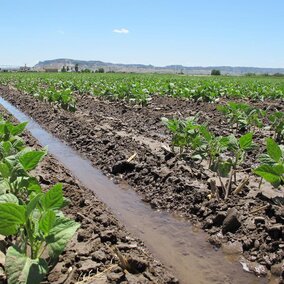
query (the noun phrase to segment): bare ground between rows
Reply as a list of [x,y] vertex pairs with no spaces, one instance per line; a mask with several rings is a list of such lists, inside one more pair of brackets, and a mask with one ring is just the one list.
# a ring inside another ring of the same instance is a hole
[[[68,198],[71,202],[70,206],[64,210],[66,215],[74,219],[81,224],[81,226],[63,253],[59,258],[59,262],[53,269],[44,283],[62,284],[83,283],[89,284],[92,283],[130,283],[134,284],[139,283],[178,283],[178,281],[162,264],[151,255],[145,246],[142,241],[130,235],[123,226],[94,194],[82,186],[79,181],[74,178],[71,173],[67,170],[51,155],[47,155],[36,170],[32,174],[37,177],[44,189],[47,189],[57,183],[62,183],[64,190],[64,196]],[[26,131],[24,134],[24,139],[28,146],[38,148],[37,141]],[[1,105],[0,108],[0,114],[12,121],[16,121]],[[124,261],[127,262],[128,268],[125,270]],[[1,280],[1,274],[0,276],[0,283],[7,283]]]
[[[282,207],[274,203],[275,192],[269,190],[261,191],[252,187],[248,188],[237,195],[233,195],[225,202],[207,199],[210,192],[208,185],[208,179],[212,177],[211,173],[202,167],[177,158],[163,148],[163,143],[169,143],[169,137],[165,132],[160,120],[162,116],[172,117],[180,115],[184,117],[200,113],[201,120],[209,121],[209,127],[220,134],[229,134],[228,126],[220,114],[216,112],[216,105],[207,103],[198,103],[166,97],[154,97],[150,105],[145,108],[137,108],[127,105],[122,102],[110,102],[91,97],[85,96],[78,100],[78,110],[75,114],[70,113],[44,102],[37,101],[31,96],[3,86],[0,90],[2,96],[41,124],[45,128],[83,154],[107,175],[117,182],[127,183],[142,195],[143,200],[149,202],[153,208],[164,209],[184,215],[199,223],[202,228],[210,234],[209,241],[216,247],[224,247],[242,252],[250,264],[255,263],[261,264],[261,269],[254,272],[265,276],[270,269],[274,275],[279,275],[283,272],[284,244],[284,211]],[[277,107],[277,102],[269,102],[261,106]],[[126,162],[134,153],[138,153],[131,162]],[[263,139],[260,132],[258,139]]]

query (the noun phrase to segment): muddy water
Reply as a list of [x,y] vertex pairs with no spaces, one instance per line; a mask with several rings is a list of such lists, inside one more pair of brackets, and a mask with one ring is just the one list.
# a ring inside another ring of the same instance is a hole
[[95,193],[116,215],[125,225],[128,230],[144,241],[153,254],[169,267],[182,283],[188,284],[215,283],[245,283],[249,284],[260,283],[269,283],[266,279],[257,278],[251,274],[243,272],[240,264],[222,253],[221,251],[215,251],[206,241],[206,234],[191,226],[189,222],[180,218],[176,218],[165,212],[158,212],[153,210],[146,204],[141,201],[139,197],[133,190],[127,189],[123,189],[114,184],[106,177],[93,167],[89,161],[83,158],[76,152],[53,136],[42,128],[34,121],[0,97],[0,103],[15,117],[20,121],[29,121],[28,129],[31,133],[39,142],[43,146],[48,145],[49,153],[53,155],[81,181],[84,185]]

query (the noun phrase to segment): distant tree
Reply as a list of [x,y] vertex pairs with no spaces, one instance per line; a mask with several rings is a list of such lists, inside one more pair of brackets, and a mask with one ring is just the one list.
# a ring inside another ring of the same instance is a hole
[[273,76],[278,77],[283,77],[284,75],[284,73],[274,73]]
[[61,70],[61,72],[66,72],[67,71],[65,65],[64,65]]
[[66,69],[67,71],[67,73],[70,69],[68,65]]
[[79,66],[77,62],[75,65],[75,72],[79,72]]
[[104,73],[105,72],[104,68],[99,68],[94,72],[97,73]]
[[216,69],[214,69],[211,71],[211,75],[216,76],[217,76],[221,75],[221,71]]
[[251,72],[247,72],[249,73],[245,73],[244,76],[253,77],[251,76],[256,76],[256,74]]
[[82,69],[81,72],[84,73],[93,73],[93,71],[89,69],[85,68],[86,69]]

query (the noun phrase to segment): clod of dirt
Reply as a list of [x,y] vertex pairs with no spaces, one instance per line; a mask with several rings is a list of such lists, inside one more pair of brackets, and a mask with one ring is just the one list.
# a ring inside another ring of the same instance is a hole
[[118,266],[111,269],[112,270],[108,273],[107,274],[107,279],[112,282],[115,283],[119,283],[124,280],[125,280],[125,275],[122,269]]
[[112,174],[124,173],[128,172],[132,172],[135,168],[135,163],[129,162],[125,160],[123,161],[118,161],[114,166],[113,164],[112,170]]
[[284,276],[283,273],[284,275],[284,261],[283,263],[275,264],[271,266],[271,273],[276,276]]
[[213,226],[217,226],[218,227],[222,225],[226,217],[226,213],[222,211],[220,211],[213,220]]
[[108,231],[104,231],[100,233],[100,238],[102,242],[111,242],[112,244],[116,244],[117,242],[117,237],[114,231],[110,230],[106,230]]
[[129,257],[127,260],[130,267],[131,267],[131,271],[129,272],[136,273],[141,273],[145,271],[148,266],[148,263],[144,260],[138,257]]
[[276,224],[268,228],[268,232],[271,238],[275,240],[279,239],[284,236],[284,225]]
[[242,243],[237,241],[238,242],[230,242],[222,244],[222,248],[225,253],[225,254],[230,255],[241,254],[243,251],[243,247]]
[[95,251],[92,255],[92,260],[96,261],[100,261],[104,263],[105,263],[105,262],[107,259],[107,255],[101,250],[97,250],[99,251]]
[[227,212],[226,218],[224,219],[223,224],[222,230],[223,234],[227,233],[228,232],[232,232],[232,233],[236,232],[241,225],[241,224],[238,219],[238,213],[237,209],[233,208],[230,208]]
[[100,263],[95,262],[93,261],[94,260],[88,259],[82,262],[81,263],[81,267],[77,269],[81,273],[87,273],[91,271],[96,272],[98,268],[99,268],[103,265]]

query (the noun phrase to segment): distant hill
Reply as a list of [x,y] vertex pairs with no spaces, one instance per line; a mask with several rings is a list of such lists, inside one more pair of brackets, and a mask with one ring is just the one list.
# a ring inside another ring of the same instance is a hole
[[74,68],[75,64],[79,64],[79,69],[88,69],[95,70],[101,67],[105,69],[105,71],[126,72],[149,73],[157,72],[158,73],[177,73],[182,72],[186,74],[205,75],[210,74],[212,69],[216,69],[220,70],[222,74],[235,75],[239,75],[247,73],[263,74],[267,73],[269,74],[280,73],[284,74],[284,68],[270,68],[248,67],[217,66],[213,66],[203,67],[199,66],[193,67],[189,67],[181,65],[172,65],[160,67],[155,66],[151,65],[135,64],[119,64],[92,60],[90,61],[68,59],[60,58],[62,59],[57,59],[41,61],[34,66],[35,69],[54,68],[60,69],[64,66],[69,66],[70,68]]

